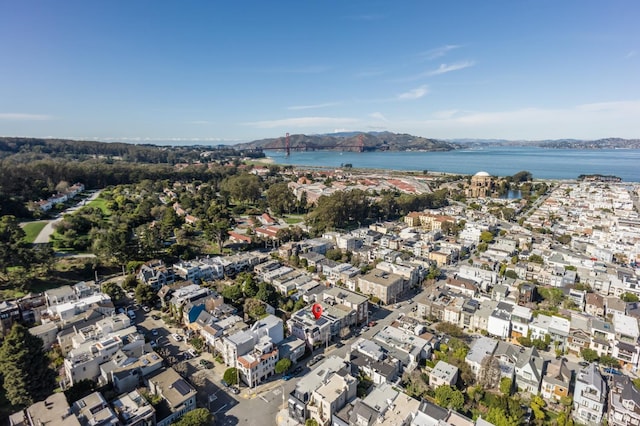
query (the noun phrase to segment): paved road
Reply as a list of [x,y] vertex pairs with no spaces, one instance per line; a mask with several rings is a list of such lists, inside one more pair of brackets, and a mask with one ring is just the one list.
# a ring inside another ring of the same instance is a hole
[[54,225],[60,221],[61,221],[64,214],[70,214],[76,211],[82,207],[87,203],[97,198],[100,194],[101,190],[97,190],[89,197],[85,200],[81,201],[77,204],[61,213],[56,219],[48,221],[48,222],[43,228],[35,239],[33,244],[44,244],[49,243],[51,235],[55,232]]

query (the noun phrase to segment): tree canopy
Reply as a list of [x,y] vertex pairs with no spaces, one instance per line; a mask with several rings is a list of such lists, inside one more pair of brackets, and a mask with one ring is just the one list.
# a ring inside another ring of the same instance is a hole
[[283,358],[278,361],[275,366],[275,371],[278,375],[287,371],[291,368],[292,364],[291,360],[288,358]]
[[458,411],[463,407],[464,403],[464,396],[462,392],[447,385],[443,385],[436,388],[435,393],[435,398],[438,405]]
[[188,412],[181,417],[177,422],[173,423],[174,426],[206,426],[212,423],[213,417],[211,413],[205,408],[197,408],[193,410]]
[[44,352],[42,339],[33,335],[22,325],[15,323],[0,348],[0,371],[3,377],[3,386],[6,392],[7,399],[15,406],[24,407],[44,399],[51,394],[55,385],[55,372],[49,368],[47,356]]
[[229,368],[224,372],[223,376],[223,380],[229,385],[232,386],[237,384],[238,382],[238,371],[237,369],[232,367],[233,368]]

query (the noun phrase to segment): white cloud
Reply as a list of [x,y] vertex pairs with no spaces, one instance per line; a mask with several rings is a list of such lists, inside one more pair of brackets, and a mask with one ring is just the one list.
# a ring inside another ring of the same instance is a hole
[[14,113],[0,113],[0,120],[15,121],[39,121],[50,120],[54,118],[49,115],[36,114]]
[[443,56],[452,50],[462,47],[458,45],[446,45],[440,47],[429,50],[425,52],[420,55],[427,59],[432,60]]
[[313,109],[324,108],[339,105],[339,103],[337,102],[327,102],[329,103],[325,103],[308,105],[292,106],[286,108],[289,110],[302,110]]
[[470,61],[463,61],[465,62],[460,62],[452,64],[442,64],[435,70],[431,71],[426,74],[427,76],[431,76],[443,74],[463,69],[474,66],[476,62]]
[[625,58],[631,58],[637,55],[637,51],[633,50],[631,51],[630,51],[626,54]]
[[380,121],[388,121],[386,117],[380,112],[374,112],[369,115],[369,116],[374,119]]
[[262,128],[294,127],[297,128],[312,127],[335,126],[346,125],[358,122],[358,120],[351,118],[327,117],[299,117],[297,118],[290,118],[274,120],[269,120],[245,123],[245,124],[253,127]]
[[617,101],[583,104],[561,108],[537,108],[533,107],[502,111],[462,111],[450,110],[433,113],[429,119],[393,123],[393,127],[403,129],[408,132],[429,137],[446,138],[466,137],[479,138],[496,138],[532,140],[539,139],[572,138],[595,139],[605,137],[615,137],[636,138],[640,136],[637,129],[637,119],[640,115],[640,100],[633,101]]
[[404,93],[397,95],[397,99],[402,100],[413,100],[418,99],[423,97],[429,93],[429,89],[427,85],[423,85],[417,88],[416,88]]

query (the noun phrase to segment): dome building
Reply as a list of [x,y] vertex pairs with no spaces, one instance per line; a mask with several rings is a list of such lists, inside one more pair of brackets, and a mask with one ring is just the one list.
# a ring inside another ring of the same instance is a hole
[[467,191],[467,196],[474,198],[490,197],[495,188],[495,182],[493,177],[488,173],[484,171],[478,171],[475,175],[471,177],[471,183]]

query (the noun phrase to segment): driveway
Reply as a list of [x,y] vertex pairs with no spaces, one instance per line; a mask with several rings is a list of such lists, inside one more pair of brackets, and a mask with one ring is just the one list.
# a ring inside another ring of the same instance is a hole
[[55,232],[54,225],[63,219],[61,218],[66,214],[70,214],[85,206],[85,204],[97,198],[100,194],[102,190],[97,190],[86,199],[79,202],[74,206],[67,209],[60,214],[57,219],[51,220],[46,224],[35,239],[33,243],[36,244],[45,244],[50,242],[50,236]]

